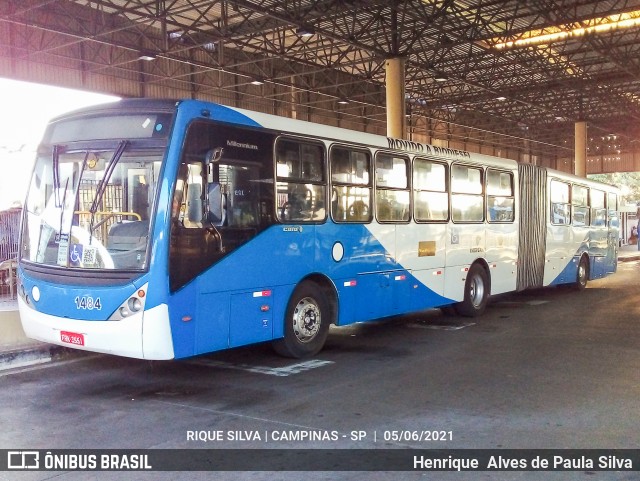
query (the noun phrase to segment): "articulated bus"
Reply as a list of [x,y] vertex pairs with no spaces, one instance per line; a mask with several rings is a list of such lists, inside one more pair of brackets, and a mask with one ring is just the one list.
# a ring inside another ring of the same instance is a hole
[[618,242],[617,189],[551,170],[494,157],[315,124],[193,100],[175,101],[132,99],[73,112],[51,120],[38,150],[22,220],[19,260],[19,310],[26,335],[45,342],[92,351],[146,359],[181,358],[270,340],[279,354],[300,358],[316,354],[324,346],[330,323],[339,326],[434,308],[474,317],[484,311],[491,294],[569,283],[583,288],[588,281],[615,272]]

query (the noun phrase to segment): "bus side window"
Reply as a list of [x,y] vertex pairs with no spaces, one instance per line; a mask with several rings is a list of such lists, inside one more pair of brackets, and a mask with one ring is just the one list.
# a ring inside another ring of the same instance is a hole
[[498,171],[493,169],[487,169],[487,177],[486,188],[487,198],[488,218],[489,222],[514,222],[514,204],[515,206],[513,174],[509,172]]
[[568,204],[558,203],[552,203],[552,223],[558,225],[568,225],[570,222],[570,207]]
[[552,180],[550,186],[551,223],[557,225],[568,225],[571,221],[571,206],[569,202],[569,197],[570,187],[568,183],[555,180]]
[[410,215],[409,206],[410,206],[409,183],[408,175],[409,169],[409,158],[383,153],[376,156],[375,164],[376,180],[376,212],[378,220],[382,222],[405,222],[409,221]]
[[598,210],[594,210],[594,214],[592,222],[592,225],[595,226],[600,227],[605,226],[606,222],[606,210],[604,209],[596,209]]
[[451,168],[451,192],[452,220],[455,222],[480,222],[484,220],[483,174],[482,168],[454,164]]
[[442,163],[417,158],[414,160],[413,173],[414,203],[414,217],[417,222],[434,221],[447,221],[449,218],[449,199],[447,191],[447,165]]
[[276,142],[277,196],[277,212],[281,221],[288,222],[323,222],[326,217],[326,176],[325,153],[324,146],[320,143],[281,138]]
[[594,189],[590,189],[590,206],[592,210],[591,221],[591,226],[603,227],[606,223],[605,195],[606,194],[602,191]]
[[180,166],[173,199],[170,248],[169,278],[171,289],[175,290],[214,262],[221,254],[221,245],[219,237],[205,227],[203,189],[204,179],[202,161],[201,162],[184,163]]
[[332,187],[331,206],[331,216],[335,222],[356,222],[365,223],[371,221],[371,181],[370,170],[371,158],[369,152],[361,150],[357,150],[344,146],[334,146],[330,152],[330,162]]
[[[182,225],[187,228],[201,228],[204,214],[203,197],[203,190],[202,167],[202,163],[191,163],[182,165],[179,172],[183,176],[181,180],[184,187],[184,192],[179,193],[177,189],[175,195],[181,194],[184,204],[180,209],[184,211],[181,217]],[[175,197],[174,203],[178,201]]]
[[573,208],[572,223],[575,226],[586,226],[590,224],[588,203],[589,195],[589,189],[583,186],[573,184],[572,189],[572,195],[571,199]]
[[608,224],[612,227],[619,227],[620,221],[618,215],[618,198],[616,193],[607,193]]

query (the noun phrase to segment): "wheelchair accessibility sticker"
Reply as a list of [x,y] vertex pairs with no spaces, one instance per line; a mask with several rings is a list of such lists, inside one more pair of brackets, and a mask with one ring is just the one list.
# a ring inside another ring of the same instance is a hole
[[72,244],[69,253],[69,259],[71,267],[77,267],[90,265],[94,265],[97,260],[97,249],[95,246],[91,246],[79,244]]

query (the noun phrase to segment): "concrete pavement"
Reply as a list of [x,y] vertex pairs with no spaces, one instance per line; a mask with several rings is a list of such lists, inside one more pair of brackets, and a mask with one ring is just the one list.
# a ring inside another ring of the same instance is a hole
[[638,249],[637,245],[625,245],[619,248],[618,262],[622,262],[640,260],[640,249]]
[[[636,382],[640,366],[640,333],[637,328],[639,279],[637,262],[621,262],[618,274],[593,282],[582,293],[570,288],[540,289],[496,297],[484,316],[471,323],[458,317],[447,318],[435,310],[396,319],[332,329],[326,347],[313,361],[302,362],[278,357],[264,344],[173,362],[146,362],[112,356],[94,355],[28,368],[0,372],[0,415],[4,449],[54,449],[176,449],[217,451],[275,448],[289,455],[288,449],[362,449],[383,460],[383,449],[493,449],[503,452],[508,449],[634,449],[640,430],[640,384]],[[280,471],[253,471],[252,453],[246,450],[240,472],[174,471],[147,473],[58,472],[56,480],[134,479],[164,481],[187,478],[191,481],[271,481],[275,478],[284,481],[396,481],[488,481],[637,481],[637,473],[584,468],[569,472],[514,471],[500,472],[360,472],[335,471],[332,459],[326,458],[326,471],[288,472],[287,468],[305,469],[304,460],[277,457]],[[18,476],[12,473],[3,479],[52,480],[52,473],[35,471]],[[417,432],[446,433],[425,442],[403,436]],[[337,440],[302,439],[302,433],[335,433]],[[242,433],[262,433],[260,441]],[[348,435],[354,432],[367,434],[356,438]]]
[[59,346],[55,346],[32,340],[26,337],[22,328],[17,308],[17,300],[3,299],[0,302],[0,370],[17,368],[35,364],[48,362],[70,352],[69,350]]

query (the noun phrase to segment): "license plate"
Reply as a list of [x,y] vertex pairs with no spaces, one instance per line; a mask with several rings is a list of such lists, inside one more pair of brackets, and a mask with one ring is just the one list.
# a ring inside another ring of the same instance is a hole
[[79,333],[75,333],[66,331],[60,331],[60,337],[62,342],[78,346],[84,346],[84,335]]

